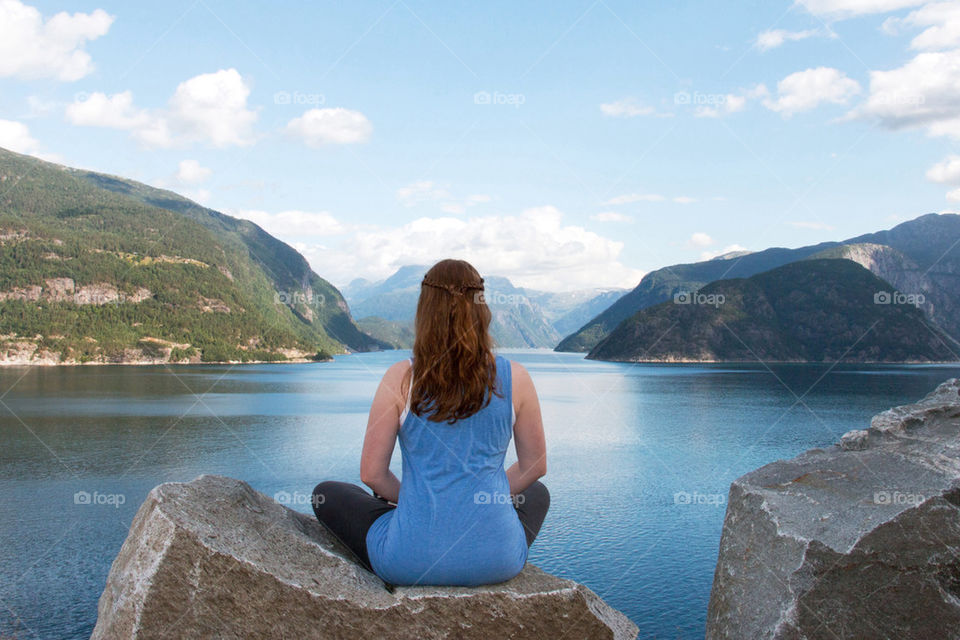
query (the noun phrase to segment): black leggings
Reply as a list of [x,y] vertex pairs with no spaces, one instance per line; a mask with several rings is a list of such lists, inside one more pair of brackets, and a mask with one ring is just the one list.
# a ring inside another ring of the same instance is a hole
[[[349,548],[364,567],[372,572],[366,545],[366,536],[370,527],[377,518],[396,507],[381,498],[375,497],[359,486],[350,483],[335,481],[325,481],[317,485],[313,492],[312,505],[317,518],[332,534]],[[549,492],[543,483],[537,481],[517,496],[514,505],[525,533],[527,545],[531,545],[538,534],[550,504]]]

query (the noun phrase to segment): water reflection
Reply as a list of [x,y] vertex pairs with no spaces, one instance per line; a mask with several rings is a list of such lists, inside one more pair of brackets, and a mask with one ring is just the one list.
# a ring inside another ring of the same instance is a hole
[[[239,366],[0,368],[0,478],[0,573],[0,598],[10,609],[0,612],[0,635],[49,638],[88,638],[105,577],[139,504],[153,486],[165,481],[185,481],[207,472],[242,478],[269,495],[286,491],[300,511],[309,512],[309,504],[295,501],[323,477],[359,482],[359,457],[368,406],[383,371],[407,352],[346,356],[324,364]],[[541,397],[547,433],[552,507],[530,558],[544,569],[585,583],[638,623],[642,637],[701,637],[729,482],[743,473],[778,458],[835,442],[847,429],[863,427],[871,415],[890,406],[918,399],[943,379],[960,374],[957,367],[916,366],[830,367],[823,365],[632,365],[590,362],[577,355],[525,350],[508,354],[529,367]],[[77,495],[90,494],[89,502],[77,503]],[[399,449],[392,464],[399,475]]]

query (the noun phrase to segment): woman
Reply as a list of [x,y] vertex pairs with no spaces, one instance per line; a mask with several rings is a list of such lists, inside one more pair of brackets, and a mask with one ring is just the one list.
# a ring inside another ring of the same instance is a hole
[[[549,492],[538,479],[546,473],[545,441],[537,393],[525,367],[493,354],[488,330],[492,315],[483,298],[483,280],[469,262],[445,259],[429,269],[423,280],[416,314],[413,358],[391,365],[381,381],[372,404],[362,450],[361,480],[374,491],[373,497],[356,485],[334,481],[322,482],[314,489],[313,504],[317,518],[356,554],[361,563],[392,585],[479,585],[506,581],[521,571],[549,506]],[[402,456],[402,483],[388,467],[398,437]],[[513,434],[518,461],[505,471],[504,459]]]

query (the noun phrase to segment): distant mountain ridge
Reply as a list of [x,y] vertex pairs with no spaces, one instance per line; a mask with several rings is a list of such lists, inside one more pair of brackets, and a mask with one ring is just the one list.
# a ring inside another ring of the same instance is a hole
[[[863,249],[848,254],[860,256],[874,273],[894,285],[924,295],[926,302],[922,307],[931,319],[952,335],[960,335],[960,246],[960,216],[953,214],[928,214],[898,225],[892,229],[863,235],[841,242],[825,242],[795,249],[772,248],[729,258],[665,267],[648,273],[635,288],[561,341],[556,351],[590,351],[622,322],[638,311],[670,299],[679,290],[695,291],[713,281],[749,277],[794,262],[818,255],[829,255],[828,251],[847,245],[882,245],[898,252],[904,257],[898,261],[868,259]],[[910,287],[921,287],[916,292]]]
[[[514,286],[509,279],[497,276],[485,276],[485,297],[493,315],[491,333],[498,346],[507,348],[530,347],[553,348],[560,339],[560,327],[578,326],[625,291],[605,289],[561,293],[538,291]],[[429,267],[424,265],[406,265],[384,280],[377,283],[358,278],[343,288],[352,313],[364,329],[379,339],[400,348],[409,348],[412,344],[413,334],[412,330],[421,281]]]
[[586,356],[590,359],[633,362],[736,361],[761,362],[929,362],[957,361],[958,343],[927,319],[922,311],[907,300],[891,300],[891,286],[860,265],[848,259],[811,259],[791,263],[747,278],[719,280],[701,288],[693,299],[683,296],[641,310],[621,323]]
[[312,271],[302,255],[253,223],[210,210],[176,194],[127,179],[59,165],[0,149],[0,184],[5,185],[0,206],[0,362],[122,362],[303,360],[351,350],[368,350],[386,346],[357,329],[339,291]]

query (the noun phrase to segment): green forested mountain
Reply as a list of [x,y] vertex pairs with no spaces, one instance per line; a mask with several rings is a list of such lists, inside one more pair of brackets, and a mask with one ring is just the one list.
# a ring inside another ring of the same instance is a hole
[[364,332],[375,337],[392,349],[407,349],[412,348],[414,341],[414,331],[411,323],[401,323],[374,316],[368,316],[357,320],[357,324]]
[[176,194],[114,176],[74,169],[0,149],[0,361],[225,361],[280,360],[383,347],[355,326],[339,291],[312,271],[301,255],[254,224],[200,206]]
[[557,351],[589,351],[614,330],[618,324],[638,311],[670,299],[677,290],[696,290],[711,282],[722,279],[744,278],[845,245],[870,244],[887,246],[903,254],[908,260],[900,268],[891,263],[864,263],[877,275],[897,286],[909,287],[923,279],[925,289],[913,293],[924,293],[926,301],[922,306],[926,313],[952,335],[960,336],[960,216],[953,214],[928,214],[896,226],[892,229],[864,235],[841,242],[827,242],[795,249],[773,248],[747,254],[689,264],[672,265],[648,273],[635,288],[573,333],[564,338],[557,347]]
[[912,299],[895,296],[895,288],[858,264],[848,259],[811,259],[792,263],[743,279],[718,280],[691,294],[681,294],[678,298],[641,310],[620,324],[586,356],[591,359],[621,361],[715,361],[912,362],[955,361],[959,345],[925,316]]

